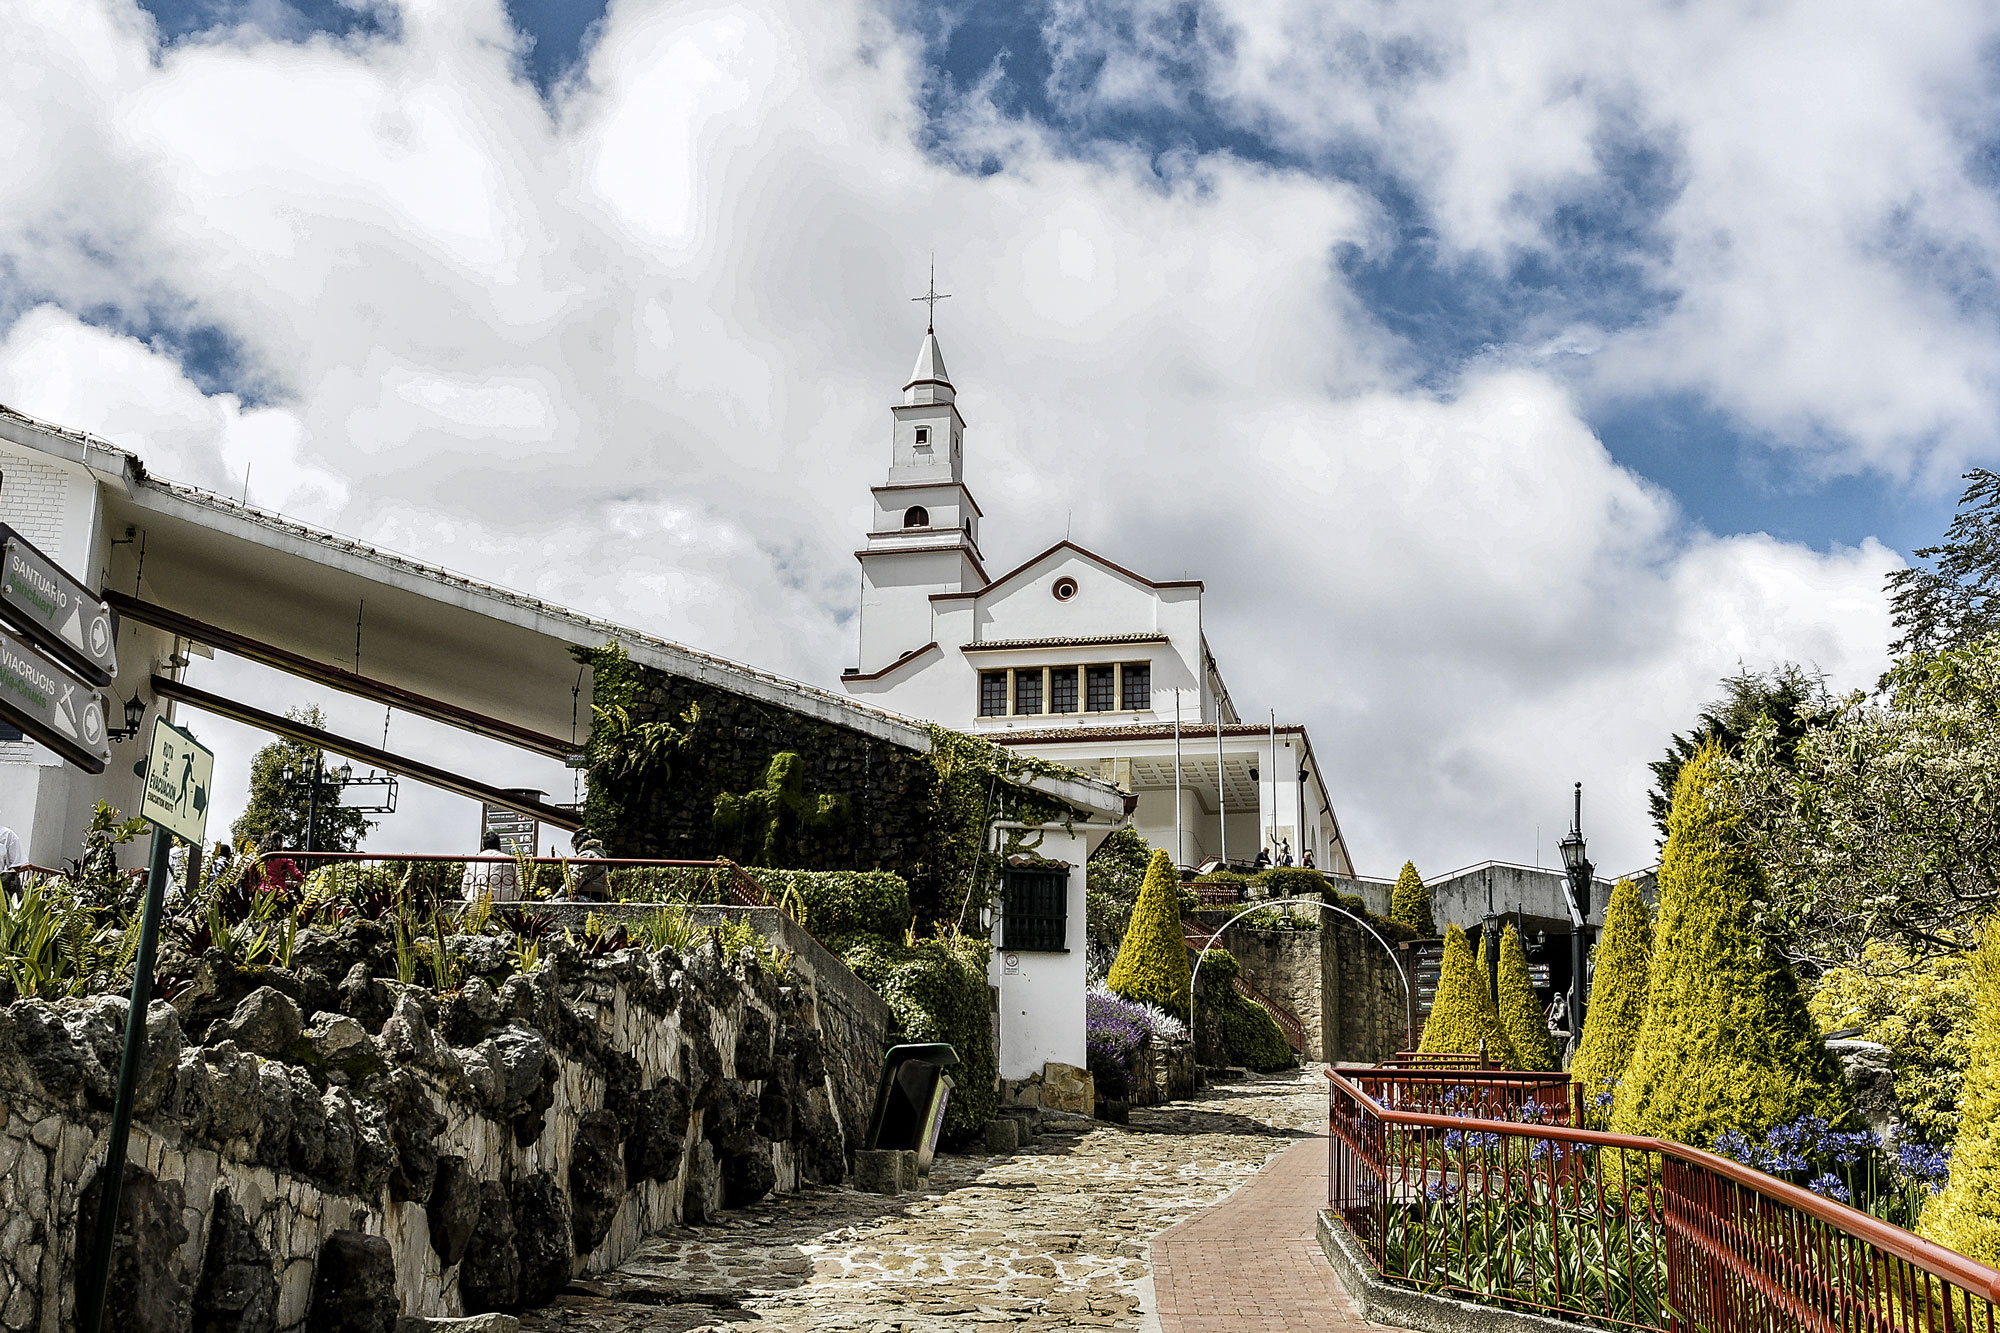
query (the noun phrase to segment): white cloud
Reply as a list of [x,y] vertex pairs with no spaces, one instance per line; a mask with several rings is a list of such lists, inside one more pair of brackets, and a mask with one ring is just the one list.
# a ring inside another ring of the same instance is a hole
[[[1365,869],[1527,855],[1534,822],[1557,820],[1572,776],[1603,787],[1601,862],[1636,865],[1651,845],[1634,776],[1739,658],[1811,657],[1844,681],[1871,678],[1887,633],[1875,587],[1893,557],[1688,533],[1670,498],[1614,466],[1559,383],[1534,370],[1481,371],[1446,395],[1416,391],[1329,259],[1335,248],[1376,238],[1378,205],[1353,188],[1216,154],[1153,161],[1118,147],[1076,156],[975,97],[936,127],[960,171],[921,149],[918,52],[874,11],[849,5],[614,6],[576,83],[547,105],[521,80],[500,5],[404,4],[401,39],[275,46],[244,32],[158,52],[123,0],[98,0],[84,23],[42,13],[20,44],[69,70],[59,97],[0,83],[0,116],[65,141],[86,172],[119,171],[122,190],[48,171],[0,199],[0,255],[48,298],[0,341],[0,401],[137,447],[158,471],[227,490],[253,456],[252,499],[390,547],[768,668],[828,683],[849,663],[866,490],[886,467],[888,413],[922,326],[909,301],[934,247],[951,301],[939,311],[995,569],[1037,550],[1063,531],[1138,569],[1207,578],[1210,636],[1246,711],[1272,706],[1311,725]],[[78,322],[105,295],[229,332],[269,398],[257,408],[201,392],[158,351]],[[1524,181],[1555,181],[1587,169],[1579,112],[1555,97],[1540,154],[1513,167]],[[1502,196],[1464,186],[1465,246],[1531,236],[1532,211],[1476,233]],[[116,221],[115,253],[82,245],[74,220],[92,198]],[[455,813],[445,833],[399,824],[401,844],[461,845]]]
[[1602,353],[1598,387],[1615,392],[1694,390],[1755,429],[1807,452],[1809,468],[1877,468],[1896,478],[1948,479],[2000,427],[2000,335],[1995,332],[2000,212],[1983,159],[1997,103],[1988,57],[2000,14],[1975,2],[1879,7],[1810,3],[1706,5],[1495,0],[1447,6],[1205,0],[1192,42],[1161,43],[1159,0],[1055,9],[1050,40],[1071,66],[1101,73],[1067,90],[1067,107],[1129,106],[1133,89],[1172,83],[1164,74],[1186,72],[1225,113],[1284,147],[1317,158],[1345,151],[1365,152],[1412,188],[1445,259],[1477,275],[1570,244],[1564,207],[1619,207],[1617,172],[1638,148],[1657,155],[1661,199],[1637,206],[1642,229],[1622,255],[1661,303],[1644,324],[1613,337]]

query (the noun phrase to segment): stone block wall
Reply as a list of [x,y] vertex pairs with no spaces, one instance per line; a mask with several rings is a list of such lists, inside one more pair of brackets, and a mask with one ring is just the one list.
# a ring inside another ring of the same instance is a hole
[[[499,939],[459,937],[464,982],[445,998],[371,974],[364,958],[381,945],[361,925],[299,939],[296,968],[241,969],[215,951],[203,957],[192,989],[151,1009],[108,1325],[129,1333],[190,1333],[195,1327],[278,1333],[319,1325],[333,1302],[389,1304],[375,1314],[450,1315],[541,1304],[579,1273],[615,1267],[653,1230],[707,1220],[776,1191],[839,1181],[866,1125],[853,1119],[852,1070],[879,1067],[887,1006],[871,1021],[850,995],[835,1001],[801,969],[777,977],[748,952],[726,959],[711,941],[685,956],[632,950],[590,961],[555,943],[537,971],[512,974]],[[0,1010],[0,1327],[58,1333],[74,1320],[78,1208],[97,1192],[126,1004],[110,996],[52,1003],[25,999]]]
[[1228,930],[1222,942],[1238,960],[1246,982],[1297,1013],[1306,1032],[1306,1060],[1377,1063],[1405,1046],[1407,1005],[1400,966],[1369,933],[1352,921],[1326,913],[1320,930],[1254,930],[1240,924]]

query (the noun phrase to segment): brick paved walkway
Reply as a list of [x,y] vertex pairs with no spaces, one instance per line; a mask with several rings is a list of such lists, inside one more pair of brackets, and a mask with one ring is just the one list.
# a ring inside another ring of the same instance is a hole
[[1233,1194],[1194,1217],[1160,1234],[1151,1244],[1151,1264],[1161,1333],[1283,1333],[1287,1330],[1337,1333],[1385,1327],[1365,1321],[1334,1275],[1315,1238],[1316,1216],[1325,1199],[1327,1144],[1323,1135],[1293,1144]]

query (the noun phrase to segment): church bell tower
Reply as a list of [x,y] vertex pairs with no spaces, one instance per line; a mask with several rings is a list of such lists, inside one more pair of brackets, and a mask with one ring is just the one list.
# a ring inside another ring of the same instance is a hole
[[963,481],[963,437],[965,426],[933,327],[928,327],[901,402],[892,405],[892,454],[886,482],[873,488],[873,516],[865,548],[857,553],[864,576],[859,621],[859,674],[874,674],[932,641],[930,597],[934,593],[975,591],[987,583],[978,547],[979,508]]

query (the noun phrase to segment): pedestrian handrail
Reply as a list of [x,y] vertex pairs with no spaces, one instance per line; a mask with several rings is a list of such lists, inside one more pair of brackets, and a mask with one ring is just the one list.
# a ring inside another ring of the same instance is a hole
[[[1516,1097],[1538,1077],[1519,1071],[1329,1069],[1328,1206],[1377,1270],[1393,1282],[1571,1320],[1663,1333],[1963,1333],[2000,1328],[2000,1271],[1869,1215],[1721,1156],[1668,1141],[1588,1130]],[[1434,1081],[1464,1091],[1449,1109],[1419,1109]]]
[[766,889],[743,867],[726,859],[706,860],[639,858],[534,856],[517,857],[505,853],[453,854],[278,850],[263,854],[261,861],[291,860],[305,872],[329,865],[416,865],[420,866],[471,865],[517,866],[522,863],[555,869],[555,879],[562,880],[568,870],[600,866],[611,872],[657,870],[709,871],[721,876],[723,884],[723,900],[734,906],[769,906],[772,901]]
[[1305,1049],[1305,1032],[1303,1024],[1294,1011],[1250,984],[1239,974],[1233,981],[1233,988],[1241,995],[1264,1008],[1271,1016],[1293,1051],[1302,1055]]

